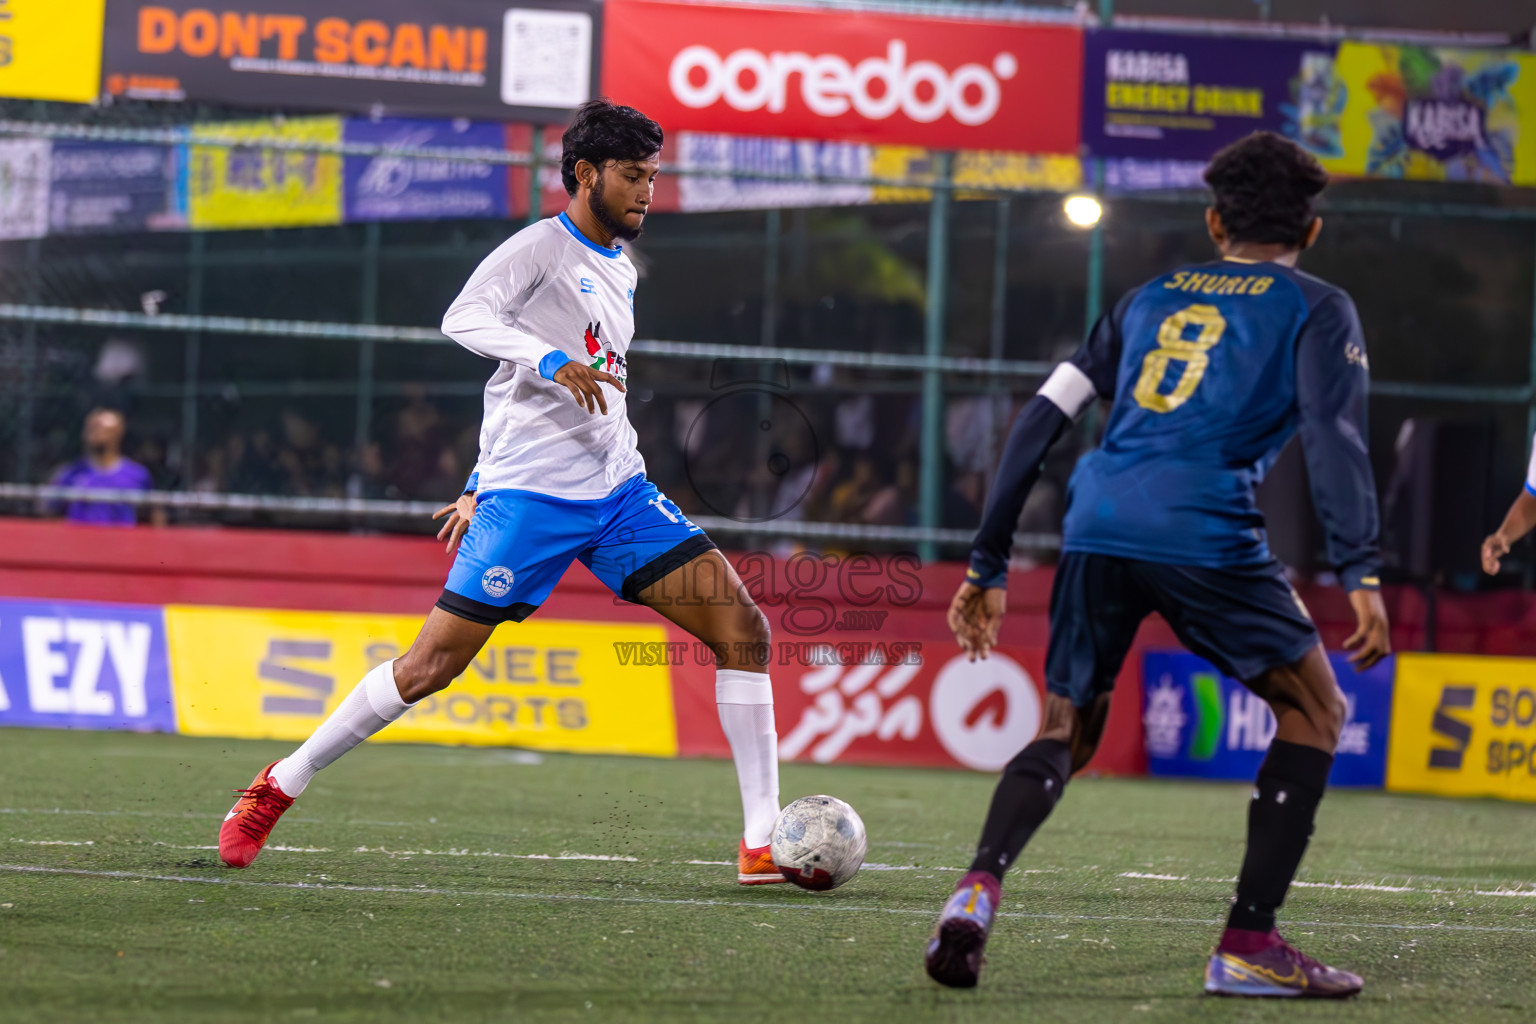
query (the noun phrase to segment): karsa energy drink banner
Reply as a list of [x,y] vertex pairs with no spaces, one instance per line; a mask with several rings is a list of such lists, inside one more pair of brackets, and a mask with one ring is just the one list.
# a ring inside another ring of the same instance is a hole
[[1106,30],[1089,32],[1085,41],[1082,136],[1085,149],[1093,156],[1147,160],[1207,161],[1218,149],[1256,130],[1282,133],[1320,152],[1337,150],[1337,114],[1344,104],[1331,79],[1334,56],[1333,45],[1290,41]]
[[260,0],[219,4],[189,0],[111,0],[107,15],[102,70],[107,94],[147,99],[200,100],[253,106],[559,122],[594,93],[601,6],[591,0],[523,0],[502,4],[463,0]]

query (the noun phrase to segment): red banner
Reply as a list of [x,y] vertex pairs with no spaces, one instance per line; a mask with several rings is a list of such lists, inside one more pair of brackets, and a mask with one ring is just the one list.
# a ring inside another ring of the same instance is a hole
[[605,95],[643,110],[668,129],[968,149],[1075,154],[1078,146],[1083,32],[1071,26],[933,19],[871,13],[636,0],[608,0],[605,16],[602,83]]

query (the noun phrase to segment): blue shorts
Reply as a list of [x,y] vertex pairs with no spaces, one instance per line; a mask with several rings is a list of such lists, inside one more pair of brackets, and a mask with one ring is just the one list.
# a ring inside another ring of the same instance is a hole
[[644,589],[715,546],[699,527],[695,525],[643,475],[636,475],[604,499],[570,500],[524,490],[506,489],[481,492],[437,606],[452,614],[483,624],[525,620],[548,596],[573,561],[577,558],[617,595],[633,602]]
[[1084,707],[1111,690],[1143,619],[1153,612],[1161,614],[1187,649],[1211,662],[1226,675],[1242,681],[1252,681],[1271,669],[1297,662],[1320,642],[1316,627],[1277,562],[1234,568],[1209,568],[1147,562],[1100,554],[1068,551],[1063,555],[1056,569],[1051,602],[1051,627],[1046,669],[1048,690]]

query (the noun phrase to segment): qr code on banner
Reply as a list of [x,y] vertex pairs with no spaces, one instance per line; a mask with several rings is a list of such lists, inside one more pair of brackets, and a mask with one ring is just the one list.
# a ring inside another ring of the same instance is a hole
[[587,12],[513,8],[504,14],[501,98],[509,106],[572,108],[584,102],[590,97],[592,18]]

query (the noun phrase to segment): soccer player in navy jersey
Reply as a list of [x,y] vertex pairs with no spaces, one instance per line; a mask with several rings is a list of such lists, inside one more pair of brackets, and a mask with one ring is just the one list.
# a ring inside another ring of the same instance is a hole
[[1052,599],[1044,729],[1006,766],[990,806],[974,862],[945,906],[926,954],[927,973],[946,986],[973,987],[998,906],[1003,875],[1059,800],[1072,773],[1087,764],[1102,736],[1112,687],[1142,619],[1161,613],[1183,644],[1267,700],[1279,723],[1249,804],[1247,848],[1226,928],[1207,966],[1206,992],[1248,996],[1348,996],[1361,990],[1361,978],[1306,957],[1279,936],[1274,920],[1309,841],[1347,708],[1310,617],[1271,554],[1253,492],[1286,443],[1299,432],[1329,554],[1358,620],[1346,646],[1357,669],[1372,666],[1390,652],[1387,619],[1378,587],[1377,505],[1366,441],[1367,355],[1354,305],[1346,292],[1295,269],[1299,254],[1315,242],[1322,226],[1314,208],[1327,174],[1311,156],[1273,133],[1255,133],[1216,154],[1204,176],[1214,195],[1205,222],[1221,259],[1178,269],[1131,291],[1100,319],[1079,351],[1056,369],[1015,422],[975,540],[969,569],[947,615],[961,648],[982,659],[995,644],[1006,603],[1006,568],[1015,522],[1049,447],[1099,397],[1114,401],[1100,448],[1080,460],[1073,475]]

